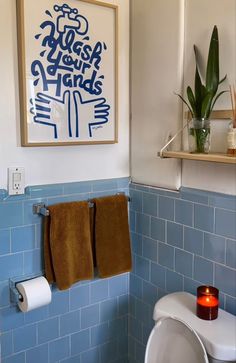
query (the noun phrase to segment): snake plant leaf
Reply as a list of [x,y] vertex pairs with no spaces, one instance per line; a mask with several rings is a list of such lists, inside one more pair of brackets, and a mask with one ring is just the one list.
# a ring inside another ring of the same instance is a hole
[[180,94],[174,93],[176,95],[181,99],[188,108],[192,116],[193,118],[194,116],[193,112],[190,106]]
[[212,92],[215,95],[217,91],[219,83],[219,47],[218,30],[216,25],[215,24],[212,34],[209,49],[207,65],[206,76],[206,87],[208,92]]
[[223,91],[217,94],[219,84],[225,81],[226,76],[220,80],[219,77],[219,47],[218,30],[216,24],[213,29],[209,46],[206,73],[206,77],[202,77],[200,66],[203,62],[199,51],[195,44],[193,47],[195,55],[195,61],[196,65],[195,74],[194,93],[190,86],[187,87],[187,96],[186,101],[180,94],[176,94],[184,103],[188,108],[192,116],[196,118],[209,118],[215,104],[218,98],[227,91]]
[[211,111],[211,106],[214,95],[213,92],[208,92],[205,97],[202,103],[201,114],[201,118],[204,119],[208,119],[210,115]]
[[227,74],[223,77],[225,78],[222,78],[219,82],[219,84],[223,83],[226,79],[227,78]]
[[205,86],[203,85],[202,85],[201,89],[201,93],[202,101],[204,99],[207,93],[207,90]]
[[[196,64],[195,79],[195,114],[196,118],[200,117],[201,115],[201,108],[202,100],[205,96],[205,88],[202,84],[200,76],[197,65]],[[202,87],[204,87],[204,92],[202,92]]]
[[187,96],[192,109],[194,115],[196,115],[196,101],[192,90],[190,86],[188,86],[187,89]]
[[195,44],[193,46],[195,58],[195,63],[198,68],[199,75],[202,83],[203,83],[204,78],[205,78],[202,73],[203,71],[204,70],[200,68],[204,68],[203,66],[203,62],[201,54],[199,50]]
[[225,93],[226,93],[230,92],[227,90],[223,90],[225,91],[221,91],[215,98],[212,104],[210,112],[211,113],[214,107],[216,102],[221,95]]

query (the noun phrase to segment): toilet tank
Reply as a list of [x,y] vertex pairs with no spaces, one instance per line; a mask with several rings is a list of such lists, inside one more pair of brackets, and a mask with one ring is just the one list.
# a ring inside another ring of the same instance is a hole
[[211,357],[210,362],[215,363],[219,361],[224,362],[236,362],[236,317],[219,308],[218,319],[211,321],[202,320],[196,316],[196,298],[194,295],[184,292],[177,292],[165,296],[157,302],[154,309],[153,318],[156,321],[162,317],[166,316],[180,319],[181,320],[186,323],[197,332],[202,341],[209,356]]

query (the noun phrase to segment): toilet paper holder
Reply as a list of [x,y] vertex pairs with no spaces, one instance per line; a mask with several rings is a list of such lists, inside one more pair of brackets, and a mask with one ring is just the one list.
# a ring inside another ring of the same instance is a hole
[[18,303],[23,301],[23,297],[18,290],[16,286],[18,283],[30,280],[42,276],[40,275],[30,275],[24,277],[13,278],[9,279],[10,297],[10,301],[13,305],[17,305]]

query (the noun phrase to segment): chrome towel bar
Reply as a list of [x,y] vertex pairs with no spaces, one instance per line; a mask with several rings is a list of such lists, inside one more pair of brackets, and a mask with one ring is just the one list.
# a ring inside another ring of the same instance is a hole
[[[49,210],[47,208],[45,203],[38,203],[33,205],[33,214],[36,214],[44,216],[49,216],[50,214]],[[94,207],[94,203],[89,200],[87,200],[88,203],[90,208],[92,208]],[[127,198],[127,199],[129,203],[131,199],[128,195]],[[125,194],[123,193],[117,193],[116,195]]]

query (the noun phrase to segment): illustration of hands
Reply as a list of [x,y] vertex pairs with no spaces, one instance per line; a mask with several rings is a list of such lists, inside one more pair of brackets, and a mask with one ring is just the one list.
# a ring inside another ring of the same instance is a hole
[[[84,101],[79,91],[75,91],[71,92],[68,90],[63,93],[62,98],[53,97],[43,93],[37,93],[36,97],[30,99],[31,106],[30,111],[33,116],[34,122],[40,124],[53,128],[54,139],[58,141],[61,139],[58,130],[58,126],[63,119],[67,120],[68,132],[68,137],[71,138],[75,136],[77,138],[82,137],[93,136],[93,130],[96,130],[109,121],[109,114],[110,106],[106,102],[106,98],[98,98]],[[65,117],[62,117],[63,113]]]
[[109,121],[109,114],[110,106],[106,103],[106,99],[103,97],[90,100],[83,100],[80,91],[74,91],[73,94],[76,111],[80,108],[83,110],[83,120],[81,124],[80,128],[84,130],[84,133],[89,135],[89,137],[93,137],[93,130],[96,130]]

